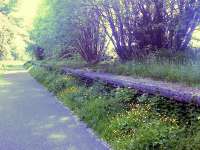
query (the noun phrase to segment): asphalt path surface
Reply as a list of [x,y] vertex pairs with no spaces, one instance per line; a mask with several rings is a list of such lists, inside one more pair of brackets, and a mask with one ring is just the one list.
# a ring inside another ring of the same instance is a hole
[[58,102],[58,100],[41,85],[36,81],[24,70],[19,71],[5,72],[3,82],[0,82],[0,150],[107,150],[109,149],[106,144],[97,138],[85,124],[77,119],[77,117],[72,114],[70,110]]

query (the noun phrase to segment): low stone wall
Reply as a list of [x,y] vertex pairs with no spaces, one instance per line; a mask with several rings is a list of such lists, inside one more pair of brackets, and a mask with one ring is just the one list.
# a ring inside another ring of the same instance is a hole
[[[166,82],[162,81],[157,81],[149,79],[138,78],[134,78],[129,76],[125,76],[115,75],[107,73],[102,73],[89,71],[82,69],[73,69],[66,67],[62,67],[58,70],[63,74],[68,74],[74,76],[91,80],[99,81],[104,82],[111,85],[115,87],[124,87],[137,90],[142,92],[151,94],[155,95],[159,95],[164,97],[184,103],[195,103],[199,105],[200,105],[200,89],[186,86],[186,85],[171,83]],[[53,67],[48,65],[41,65],[39,66],[44,67],[49,70],[53,70]]]

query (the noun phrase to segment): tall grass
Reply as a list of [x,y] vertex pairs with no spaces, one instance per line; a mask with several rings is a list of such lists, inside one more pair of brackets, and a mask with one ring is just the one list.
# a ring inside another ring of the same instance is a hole
[[142,62],[137,62],[131,61],[133,62],[128,62],[124,64],[118,63],[108,65],[95,67],[95,70],[98,70],[111,73],[122,75],[126,75],[136,77],[152,78],[152,79],[169,81],[172,82],[179,82],[187,84],[191,86],[199,86],[200,82],[200,65],[199,63],[191,64],[181,64],[171,63],[161,62],[163,63],[157,62],[148,62],[150,63]]
[[40,63],[43,63],[50,64],[58,68],[62,66],[65,66],[73,68],[82,68],[80,69],[88,68],[93,70],[94,71],[111,73],[119,75],[125,75],[129,76],[147,78],[151,78],[157,80],[162,80],[170,82],[176,82],[186,84],[190,86],[199,86],[200,84],[200,62],[196,61],[195,62],[191,61],[183,60],[180,61],[173,58],[173,60],[165,59],[151,59],[140,61],[131,61],[124,63],[122,63],[118,61],[103,61],[96,65],[87,65],[83,60],[78,57],[73,57],[69,59],[60,60],[56,59],[46,60]]

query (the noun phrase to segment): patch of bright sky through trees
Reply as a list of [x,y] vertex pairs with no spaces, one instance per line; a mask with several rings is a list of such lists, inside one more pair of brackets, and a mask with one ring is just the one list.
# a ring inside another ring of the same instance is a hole
[[[34,18],[38,15],[39,11],[38,9],[40,5],[43,0],[18,0],[17,9],[17,11],[13,14],[16,16],[23,19],[23,23],[27,30],[31,30],[33,26]],[[200,40],[200,30],[196,30],[193,35],[194,38],[195,36],[195,39],[199,39]],[[195,47],[200,47],[200,41],[195,40],[194,40],[190,43]]]
[[42,0],[18,0],[16,12],[12,14],[15,16],[23,19],[23,23],[26,28],[27,26],[27,29],[31,29],[33,25],[34,18],[36,17],[39,10],[38,9],[40,4]]

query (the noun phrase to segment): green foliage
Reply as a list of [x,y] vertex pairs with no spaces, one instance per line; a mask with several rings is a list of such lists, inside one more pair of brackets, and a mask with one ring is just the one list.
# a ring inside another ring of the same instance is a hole
[[[153,54],[164,51],[171,52],[174,54],[171,50],[184,52],[186,50],[192,37],[192,33],[198,24],[199,18],[198,13],[199,5],[199,1],[183,1],[180,5],[178,1],[173,0],[169,1],[159,0],[139,1],[125,0],[127,1],[115,0],[110,1],[104,0],[54,0],[41,0],[40,12],[37,16],[34,23],[34,28],[31,32],[31,38],[33,43],[45,49],[47,56],[62,56],[62,54],[78,52],[88,63],[93,64],[98,63],[105,51],[108,51],[108,47],[112,47],[118,57],[124,62],[135,59],[143,59],[150,54]],[[172,9],[178,6],[176,13],[174,9]],[[109,39],[111,44],[107,43],[107,39]],[[140,7],[143,5],[148,7]],[[34,48],[30,45],[30,49]]]
[[0,13],[0,22],[3,22],[0,25],[0,30],[1,34],[0,35],[0,59],[5,58],[9,58],[11,57],[11,53],[12,45],[14,38],[14,31],[12,29],[13,26],[12,25],[7,17],[7,16],[4,15]]
[[[134,108],[128,112],[119,115],[112,119],[108,128],[106,131],[106,135],[109,139],[106,140],[112,141],[115,145],[117,145],[116,149],[125,149],[129,150],[140,149],[164,149],[170,148],[170,138],[171,138],[175,137],[178,130],[178,126],[174,123],[170,123],[170,121],[163,121],[155,114],[151,112],[150,108],[148,108],[148,106],[139,105]],[[112,135],[107,135],[110,134]]]
[[151,150],[156,149],[160,149],[195,150],[200,148],[199,142],[200,138],[200,112],[198,107],[192,104],[181,104],[167,100],[165,98],[154,96],[149,96],[145,94],[140,94],[135,91],[127,89],[113,89],[99,83],[95,83],[94,85],[85,85],[80,81],[72,77],[60,75],[55,72],[48,72],[44,69],[32,66],[31,71],[32,75],[46,86],[50,90],[54,91],[62,102],[69,107],[83,120],[111,145],[113,149],[120,150],[133,150],[135,149],[140,150],[147,149]]
[[137,91],[132,90],[128,89],[124,89],[118,88],[115,90],[115,99],[119,100],[119,102],[122,102],[127,103],[128,102],[129,103],[134,101],[135,99],[135,97],[137,93]]
[[0,60],[24,60],[28,58],[25,48],[26,44],[25,43],[25,38],[27,41],[27,35],[25,35],[25,31],[23,30],[21,26],[19,28],[19,18],[15,18],[14,15],[12,17],[11,13],[13,12],[18,1],[16,0],[7,0],[5,1],[3,0],[3,2],[0,0],[0,44]]
[[63,77],[57,77],[57,78],[52,81],[54,82],[50,82],[48,87],[51,92],[57,93],[61,91],[62,89],[66,88],[66,84],[68,80]]
[[14,8],[17,2],[17,0],[0,0],[0,13],[9,14]]
[[200,77],[200,69],[199,71],[200,64],[199,62],[193,61],[189,63],[188,62],[182,63],[171,62],[167,59],[160,61],[154,59],[147,61],[130,61],[126,63],[116,62],[107,61],[94,65],[89,65],[85,63],[84,62],[80,57],[76,56],[71,58],[61,60],[57,59],[51,59],[40,62],[46,64],[56,66],[57,69],[58,68],[62,66],[66,66],[72,68],[88,68],[94,71],[97,71],[111,73],[121,75],[126,75],[136,77],[140,77],[151,78],[157,80],[163,80],[173,82],[177,82],[186,84],[190,86],[199,86],[200,80],[199,75]]
[[56,68],[58,68],[64,65],[65,66],[67,66],[71,68],[78,68],[87,67],[87,65],[84,61],[80,56],[81,55],[75,54],[77,55],[73,55],[72,57],[65,59],[60,59],[56,58],[52,59],[48,59],[41,61],[39,61],[43,64],[49,64],[55,67]]
[[65,50],[71,46],[75,41],[76,37],[76,31],[75,27],[72,23],[71,25],[71,20],[77,11],[77,10],[81,9],[80,5],[79,0],[74,1],[72,0],[61,0],[63,1],[57,0],[52,1],[50,0],[43,0],[41,5],[39,9],[41,14],[37,16],[34,23],[34,28],[31,32],[31,38],[35,44],[40,46],[45,49],[47,56],[58,55],[61,51]]
[[116,62],[118,63],[112,63],[107,65],[103,65],[95,66],[95,70],[98,70],[115,74],[132,76],[137,77],[144,77],[148,78],[149,77],[153,79],[159,80],[163,80],[167,81],[184,83],[189,85],[192,86],[198,86],[200,82],[199,77],[200,73],[199,69],[198,69],[200,65],[198,62],[194,63],[179,64],[175,63],[169,63],[166,61],[158,62],[160,61],[140,62],[135,61],[131,61],[123,64]]
[[[88,6],[86,9],[87,4],[83,5],[83,0],[77,0],[76,1],[70,0],[65,0],[61,1],[57,0],[53,1],[47,0],[43,0],[39,10],[41,10],[40,15],[37,16],[34,24],[34,28],[31,32],[31,38],[35,45],[44,48],[47,57],[52,56],[61,57],[65,54],[71,56],[72,53],[78,52],[85,61],[91,64],[94,64],[100,61],[101,56],[103,49],[104,51],[106,41],[105,34],[101,28],[100,30],[100,15],[94,11],[91,11]],[[29,44],[29,49],[35,51],[35,47]]]

